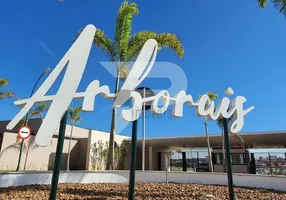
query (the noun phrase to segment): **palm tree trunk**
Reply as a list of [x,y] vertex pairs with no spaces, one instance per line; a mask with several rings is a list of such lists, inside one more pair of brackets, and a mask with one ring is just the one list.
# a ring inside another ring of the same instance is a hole
[[[114,168],[114,140],[116,128],[116,108],[113,107],[112,110],[111,128],[110,130],[109,147],[107,162],[106,166],[106,170],[113,170]],[[119,89],[120,74],[119,69],[117,69],[117,73],[115,89],[115,94],[117,94]]]
[[73,133],[73,129],[74,125],[72,124],[70,136],[69,141],[68,151],[67,160],[67,171],[69,171],[70,157],[70,150],[72,137]]
[[206,118],[204,122],[205,127],[205,131],[207,143],[208,151],[208,160],[209,168],[210,172],[213,172],[213,166],[211,152],[210,141],[208,131],[208,126]]

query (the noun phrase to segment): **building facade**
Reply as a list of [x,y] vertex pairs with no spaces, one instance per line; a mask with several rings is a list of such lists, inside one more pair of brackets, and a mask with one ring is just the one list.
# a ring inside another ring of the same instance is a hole
[[[108,149],[109,133],[96,130],[90,130],[74,126],[71,141],[71,145],[70,170],[103,170],[105,167],[104,152],[107,152]],[[37,146],[35,143],[35,137],[41,123],[41,119],[33,119],[29,121],[29,126],[32,131],[32,135],[24,141],[23,153],[22,153],[20,169],[29,171],[38,170],[53,170],[58,134],[58,130],[56,130],[50,143],[44,147]],[[19,156],[20,142],[17,138],[17,131],[22,124],[18,124],[12,131],[7,131],[5,128],[9,121],[2,121],[0,124],[0,146],[1,150],[0,159],[0,170],[5,171],[16,170]],[[67,124],[63,150],[61,170],[65,170],[67,165],[68,148],[71,131],[71,126]],[[115,135],[115,142],[117,146],[120,146],[123,140],[129,137],[119,135]]]
[[[208,164],[208,159],[213,160],[213,170],[216,172],[225,172],[223,164],[222,135],[210,135],[210,143],[212,150],[211,158],[208,157],[207,153],[198,153],[202,150],[206,150],[207,144],[205,136],[176,137],[154,138],[147,138],[145,141],[145,170],[160,170],[203,171],[210,171]],[[271,174],[274,172],[280,174],[286,174],[286,155],[284,152],[281,156],[266,154],[262,157],[258,157],[251,153],[253,149],[284,149],[286,146],[286,131],[269,132],[240,133],[240,137],[236,137],[232,134],[230,138],[231,150],[231,156],[234,173],[265,173]],[[103,131],[86,129],[78,127],[74,127],[71,142],[71,149],[70,170],[104,170],[106,164],[108,149],[109,133]],[[29,138],[25,140],[21,162],[21,170],[52,170],[53,168],[57,143],[58,130],[56,130],[50,143],[45,147],[40,147],[35,144],[34,140],[41,123],[41,119],[33,119],[29,121],[29,125],[32,130],[32,134]],[[16,169],[19,155],[19,142],[17,142],[17,131],[21,126],[20,122],[12,131],[7,131],[5,128],[9,121],[2,121],[0,124],[0,170],[4,171]],[[114,158],[115,169],[129,169],[130,162],[131,138],[129,137],[116,134],[115,137]],[[71,131],[71,126],[67,124],[63,152],[61,169],[65,170],[67,166],[67,161],[68,147]],[[142,139],[137,139],[137,160],[136,170],[142,170]],[[175,158],[173,151],[177,152]],[[187,155],[191,152],[191,156]],[[196,155],[192,154],[196,151]]]

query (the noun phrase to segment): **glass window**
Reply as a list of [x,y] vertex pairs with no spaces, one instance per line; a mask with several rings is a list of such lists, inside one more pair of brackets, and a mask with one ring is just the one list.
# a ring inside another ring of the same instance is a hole
[[215,163],[213,164],[218,164],[219,165],[223,164],[223,154],[221,153],[215,153]]
[[245,158],[245,154],[243,153],[234,153],[232,154],[231,155],[231,160],[233,165],[245,165],[246,163]]
[[[245,153],[232,153],[231,156],[231,161],[233,165],[245,165],[246,163]],[[214,164],[221,165],[223,164],[223,154],[221,153],[214,153],[215,157]]]

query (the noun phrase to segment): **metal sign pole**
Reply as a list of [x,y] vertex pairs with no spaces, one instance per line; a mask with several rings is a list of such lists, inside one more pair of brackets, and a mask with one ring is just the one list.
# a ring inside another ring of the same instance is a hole
[[231,157],[230,148],[229,139],[228,120],[225,118],[223,118],[224,133],[225,145],[226,158],[227,164],[227,172],[228,182],[229,194],[229,198],[230,200],[234,200],[234,192],[233,179],[232,172]]
[[56,200],[58,183],[60,170],[62,157],[62,153],[63,149],[64,141],[66,127],[66,123],[68,115],[68,111],[66,111],[62,119],[61,119],[59,132],[58,137],[56,153],[54,166],[52,178],[51,187],[50,193],[49,200]]
[[136,164],[136,155],[137,137],[137,120],[134,120],[132,124],[132,131],[131,154],[131,163],[129,177],[129,189],[128,200],[134,200],[135,182]]
[[[143,108],[142,123],[143,121],[142,128],[142,171],[146,170],[145,169],[145,139],[146,123],[146,117],[145,102],[143,104]],[[143,91],[143,97],[145,100],[145,95],[146,89],[144,86]]]

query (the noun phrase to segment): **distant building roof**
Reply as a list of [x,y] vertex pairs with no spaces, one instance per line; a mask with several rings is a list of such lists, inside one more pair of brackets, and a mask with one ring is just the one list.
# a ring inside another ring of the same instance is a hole
[[[10,121],[11,120],[8,120],[4,121],[0,121],[0,133],[7,132],[13,132],[17,133],[20,127],[24,125],[23,124],[24,120],[22,120],[11,130],[7,130],[6,127]],[[40,118],[37,118],[33,119],[29,119],[28,124],[30,128],[32,131],[32,135],[35,135],[38,131],[41,125],[42,121],[42,119]]]
[[[267,132],[256,132],[242,133],[238,133],[244,141],[245,146],[248,148],[252,147],[257,148],[263,148],[261,147],[270,148],[277,148],[286,147],[286,131],[269,131]],[[172,137],[150,138],[146,138],[146,146],[149,145],[153,146],[157,148],[177,148],[175,147],[182,148],[207,148],[206,136],[191,136],[183,137],[177,136],[179,137]],[[210,135],[210,143],[211,147],[222,147],[222,135]],[[232,146],[240,146],[241,142],[238,137],[231,135],[230,139]],[[142,139],[138,139],[138,149],[142,144]]]

